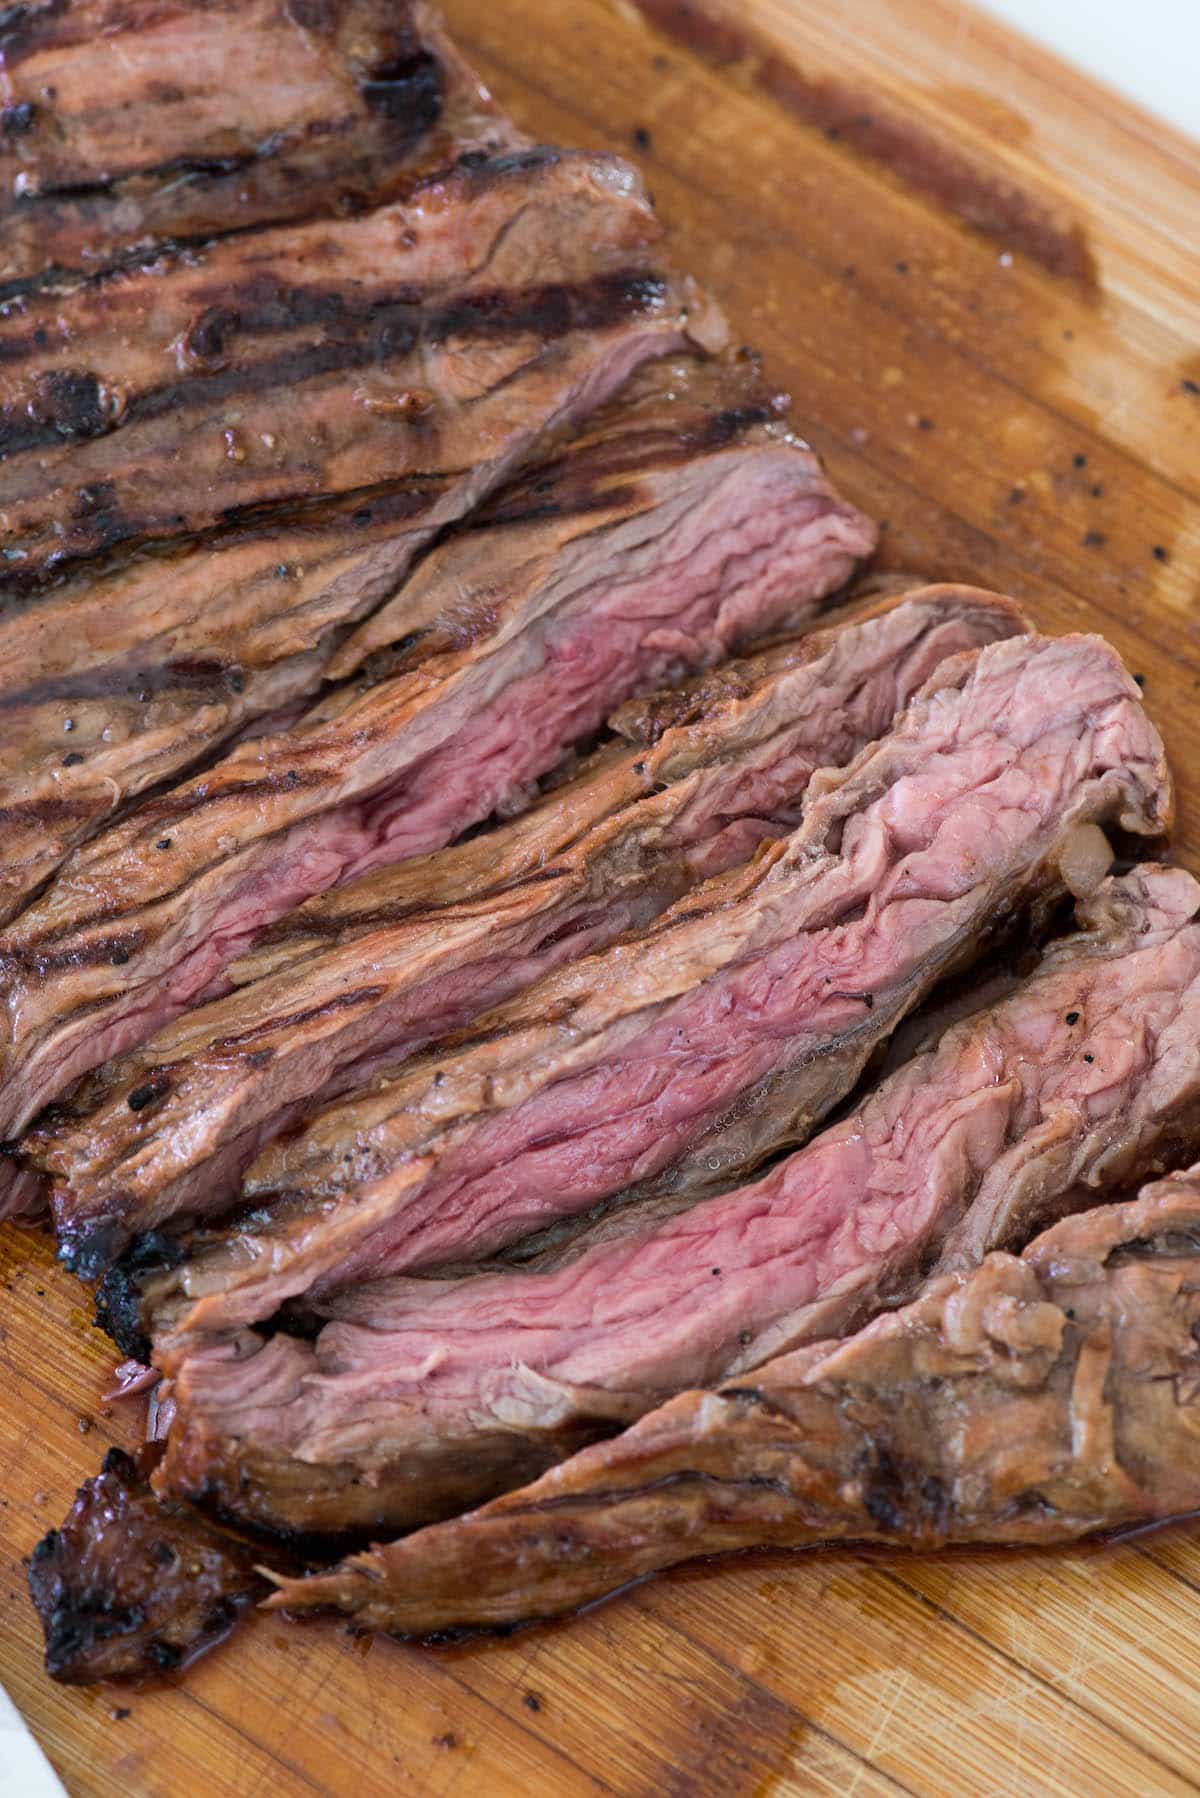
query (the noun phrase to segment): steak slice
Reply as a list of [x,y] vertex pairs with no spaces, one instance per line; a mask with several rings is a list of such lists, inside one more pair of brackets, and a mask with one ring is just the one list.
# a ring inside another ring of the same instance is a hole
[[[324,507],[284,524],[246,526],[168,557],[147,554],[103,575],[82,575],[0,625],[0,664],[13,670],[8,692],[0,684],[0,809],[6,821],[6,863],[0,874],[0,917],[11,916],[77,844],[130,798],[212,754],[236,732],[268,730],[271,718],[306,704],[347,627],[391,592],[422,538],[424,505],[462,505],[470,495],[451,486],[442,496],[400,483],[396,489]],[[564,449],[556,444],[531,471],[467,521],[463,535],[434,558],[442,577],[478,589],[488,560],[506,559],[509,540],[524,544],[529,579],[537,576],[533,526],[543,535],[546,555],[596,557],[595,579],[623,504],[632,516],[656,495],[685,494],[702,479],[706,456],[741,441],[759,466],[782,444],[786,428],[752,364],[675,361],[648,367]],[[531,430],[519,384],[507,389],[513,454]],[[396,610],[399,638],[406,636],[405,601]],[[855,531],[864,547],[874,538],[862,519]],[[793,444],[791,465],[799,475],[802,453]],[[813,567],[808,579],[828,579],[831,571]],[[799,603],[802,569],[792,564]],[[64,721],[72,725],[64,755]]]
[[[636,741],[598,754],[591,766],[511,825],[451,850],[353,884],[281,921],[262,957],[270,971],[263,978],[183,1017],[144,1048],[96,1073],[65,1119],[25,1140],[28,1154],[55,1178],[54,1211],[61,1253],[82,1277],[97,1278],[134,1231],[156,1229],[179,1214],[210,1215],[235,1194],[254,1154],[299,1107],[359,1085],[376,1068],[459,1026],[557,964],[650,921],[701,877],[742,860],[763,840],[794,828],[813,768],[844,763],[883,730],[944,657],[1018,631],[1021,619],[1009,602],[968,590],[937,587],[862,621],[794,641],[700,678],[688,694],[630,707],[618,722]],[[423,908],[414,912],[414,864],[427,890]]]
[[850,1114],[756,1183],[696,1205],[679,1217],[594,1246],[554,1272],[510,1272],[465,1279],[401,1279],[350,1287],[318,1304],[328,1322],[315,1342],[247,1337],[184,1358],[169,1385],[175,1411],[159,1489],[280,1530],[399,1529],[447,1516],[530,1479],[592,1439],[640,1417],[679,1389],[718,1385],[804,1343],[848,1333],[881,1308],[912,1297],[929,1262],[965,1215],[973,1249],[1015,1245],[1062,1213],[1129,1185],[1200,1142],[1200,885],[1185,871],[1148,867],[1104,885],[1081,911],[1085,934],[1052,946],[1039,971],[1009,999],[950,1029],[939,1044],[890,1077]]
[[780,425],[766,423],[681,446],[674,439],[643,458],[635,481],[624,474],[569,486],[581,508],[543,517],[519,514],[489,531],[452,537],[424,560],[405,587],[404,635],[361,676],[332,690],[291,729],[245,741],[207,771],[141,806],[74,854],[45,894],[0,934],[6,1026],[0,1130],[10,1137],[78,1074],[140,1041],[221,982],[223,968],[277,917],[323,888],[442,846],[497,808],[517,799],[628,695],[714,661],[745,638],[810,618],[873,542],[873,527],[831,493],[814,458]]
[[[151,1328],[219,1329],[271,1315],[285,1299],[355,1279],[479,1256],[672,1167],[677,1191],[696,1192],[743,1176],[756,1159],[804,1138],[853,1085],[867,1057],[946,971],[970,959],[998,917],[1059,886],[1058,866],[1082,826],[1116,820],[1134,831],[1158,833],[1169,815],[1169,785],[1160,743],[1117,656],[1101,639],[1018,637],[946,660],[883,741],[813,782],[801,828],[748,865],[704,883],[651,927],[559,970],[394,1076],[327,1109],[293,1137],[267,1149],[247,1174],[245,1195],[255,1211],[194,1240],[189,1259],[144,1287]],[[115,1321],[129,1316],[119,1277],[108,1293]]]
[[160,1505],[147,1480],[124,1452],[113,1448],[106,1457],[100,1475],[81,1486],[65,1523],[41,1539],[29,1560],[29,1590],[44,1627],[46,1668],[52,1677],[74,1684],[158,1674],[183,1668],[230,1633],[242,1612],[264,1592],[264,1581],[254,1568],[255,1552],[179,1508]]
[[429,8],[402,0],[179,0],[166,7],[120,0],[11,5],[0,18],[0,58],[5,70],[4,110],[0,117],[0,294],[5,297],[152,255],[159,245],[377,204],[401,189],[414,164],[432,166],[473,150],[517,145],[519,137],[442,35]]
[[405,484],[410,491],[409,552],[483,496],[551,425],[602,402],[644,358],[680,348],[689,309],[697,308],[697,334],[712,328],[689,283],[664,273],[658,248],[661,232],[637,175],[614,156],[537,148],[468,161],[428,176],[403,200],[359,217],[236,235],[67,292],[32,296],[0,326],[0,513],[5,532],[5,590],[19,595],[60,576],[80,559],[149,541],[173,541],[334,496]]
[[974,1271],[941,1277],[909,1308],[880,1318],[851,1340],[786,1355],[720,1392],[686,1392],[614,1440],[593,1446],[524,1489],[309,1579],[280,1579],[271,1606],[338,1608],[364,1626],[412,1635],[516,1623],[569,1611],[665,1567],[702,1555],[849,1541],[930,1550],[950,1544],[1044,1544],[1192,1513],[1200,1506],[1200,1443],[1191,1412],[1200,1381],[1200,1178],[1195,1171],[1147,1188],[1136,1202],[1101,1207],[1054,1226],[1017,1257],[996,1252]]

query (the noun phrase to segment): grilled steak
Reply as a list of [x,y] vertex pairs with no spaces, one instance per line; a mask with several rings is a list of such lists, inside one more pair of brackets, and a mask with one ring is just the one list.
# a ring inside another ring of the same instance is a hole
[[[0,920],[12,915],[76,844],[127,799],[209,756],[234,734],[295,709],[320,682],[347,628],[398,589],[415,554],[437,529],[460,518],[544,439],[597,406],[642,359],[677,347],[685,330],[714,342],[719,324],[683,283],[660,274],[652,247],[658,228],[641,194],[614,160],[541,151],[472,164],[424,182],[408,201],[358,221],[232,239],[186,260],[78,290],[38,324],[32,306],[1,328],[0,507],[12,545],[1,590],[15,597],[61,564],[67,576],[0,621],[1,810],[6,836]],[[763,407],[750,369],[722,378],[698,374],[696,394],[679,408],[685,428],[729,406]],[[633,480],[644,424],[639,406],[636,442],[620,411],[603,426],[621,440]],[[47,554],[17,541],[27,507],[41,508]],[[91,382],[97,397],[90,417],[69,415]],[[77,557],[122,551],[110,567]],[[88,458],[104,460],[106,472],[88,475]]]
[[[843,764],[880,733],[945,656],[1016,632],[1020,617],[1007,602],[968,590],[931,588],[876,617],[782,645],[747,662],[729,664],[648,706],[634,701],[618,722],[636,741],[601,753],[577,778],[503,830],[342,889],[281,921],[261,955],[266,977],[184,1017],[136,1053],[99,1072],[72,1117],[25,1146],[56,1179],[54,1209],[61,1250],[77,1272],[94,1279],[135,1230],[155,1229],[179,1213],[212,1214],[236,1191],[246,1165],[298,1106],[360,1084],[374,1068],[456,1027],[553,966],[651,920],[700,877],[741,861],[761,841],[794,828],[813,767]],[[130,1099],[149,1088],[154,1100],[131,1108]]]
[[153,254],[157,245],[379,203],[401,188],[414,163],[435,166],[467,151],[516,145],[518,136],[444,39],[424,6],[403,0],[176,0],[163,7],[121,0],[23,0],[0,14],[0,59],[5,71],[4,107],[0,115],[0,298]]
[[656,245],[660,232],[636,175],[613,156],[534,149],[466,163],[425,178],[408,198],[356,219],[294,226],[227,239],[61,295],[31,296],[17,315],[0,322],[0,446],[8,589],[19,592],[62,572],[81,557],[150,540],[175,540],[313,500],[407,482],[419,535],[461,515],[544,428],[582,398],[597,405],[648,355],[679,347],[690,287],[664,274]]
[[271,1605],[343,1609],[361,1625],[409,1634],[508,1624],[571,1610],[641,1577],[693,1557],[760,1547],[793,1548],[844,1540],[932,1550],[949,1543],[1048,1543],[1191,1512],[1200,1507],[1200,1441],[1192,1418],[1200,1377],[1200,1178],[1194,1173],[1147,1188],[1138,1202],[1099,1208],[1056,1225],[1016,1258],[997,1252],[972,1272],[941,1276],[910,1308],[882,1317],[847,1342],[785,1356],[723,1391],[685,1393],[613,1441],[595,1445],[525,1489],[312,1578],[282,1580]]
[[596,1244],[554,1273],[511,1272],[464,1280],[399,1279],[347,1288],[318,1306],[329,1321],[314,1344],[278,1333],[268,1341],[250,1337],[185,1359],[170,1383],[175,1412],[159,1486],[174,1495],[205,1497],[223,1512],[283,1530],[398,1529],[449,1515],[533,1477],[589,1440],[634,1420],[682,1388],[717,1385],[805,1342],[841,1335],[917,1289],[921,1270],[965,1214],[971,1251],[1018,1244],[1060,1213],[1134,1181],[1200,1141],[1200,886],[1185,871],[1149,868],[1105,885],[1083,912],[1087,933],[1051,948],[1039,972],[1006,1001],[964,1022],[882,1085],[852,1113],[755,1184],[706,1201],[668,1222]]
[[160,1505],[130,1458],[115,1448],[107,1454],[101,1473],[81,1487],[64,1525],[41,1539],[29,1562],[29,1587],[45,1631],[47,1671],[55,1678],[80,1684],[181,1669],[227,1635],[247,1606],[262,1594],[265,1584],[254,1569],[255,1552],[185,1512]]
[[[290,730],[245,741],[209,770],[142,806],[75,854],[44,895],[0,935],[7,1027],[0,1126],[9,1137],[75,1075],[148,1036],[220,980],[223,966],[289,907],[338,882],[441,846],[548,771],[568,744],[591,734],[627,695],[714,660],[744,637],[811,616],[873,541],[870,525],[829,491],[813,458],[777,425],[746,420],[744,435],[726,427],[683,453],[675,439],[641,462],[636,483],[597,472],[586,514],[569,509],[551,520],[521,512],[490,530],[451,538],[423,561],[405,587],[404,635],[364,678],[335,687]],[[562,478],[579,499],[573,464]]]
[[[217,1329],[271,1315],[286,1298],[355,1278],[476,1256],[672,1167],[676,1191],[728,1183],[770,1152],[803,1138],[852,1085],[870,1052],[946,971],[972,957],[993,920],[1057,884],[1059,863],[1082,823],[1115,820],[1137,831],[1159,832],[1170,808],[1162,748],[1117,657],[1100,639],[1019,637],[946,660],[882,742],[813,783],[801,828],[745,866],[707,881],[646,930],[558,970],[479,1022],[475,1040],[452,1038],[393,1077],[324,1111],[294,1137],[268,1149],[251,1168],[244,1187],[254,1212],[195,1240],[191,1258],[145,1286],[148,1313],[167,1303],[180,1328]],[[110,1318],[128,1340],[129,1292],[110,1275]]]

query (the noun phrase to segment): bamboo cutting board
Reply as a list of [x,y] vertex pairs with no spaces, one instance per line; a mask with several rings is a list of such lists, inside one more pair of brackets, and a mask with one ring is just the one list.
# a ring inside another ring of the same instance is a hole
[[[992,585],[1021,597],[1046,628],[1102,628],[1143,678],[1180,782],[1179,858],[1200,868],[1200,149],[954,0],[729,0],[725,16],[678,0],[445,0],[456,39],[520,122],[550,141],[622,148],[643,164],[682,261],[712,287],[782,387],[844,490],[885,522],[884,565]],[[338,1794],[814,1794],[1172,1794],[1200,1790],[1200,1529],[1040,1556],[997,1553],[915,1560],[831,1556],[754,1561],[661,1579],[568,1624],[437,1654],[350,1639],[333,1625],[260,1624],[198,1666],[176,1691],[72,1692],[46,1682],[20,1562],[113,1441],[130,1442],[134,1418],[101,1402],[111,1356],[89,1326],[84,1296],[36,1238],[0,1231],[4,1400],[0,1422],[0,1672],[75,1798]]]

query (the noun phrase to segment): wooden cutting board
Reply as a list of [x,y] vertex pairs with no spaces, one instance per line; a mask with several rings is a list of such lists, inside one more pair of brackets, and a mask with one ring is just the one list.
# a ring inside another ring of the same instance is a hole
[[[623,149],[643,164],[682,260],[724,301],[739,337],[758,346],[844,490],[885,522],[884,564],[996,586],[1021,597],[1045,627],[1104,630],[1143,679],[1180,782],[1179,858],[1200,869],[1200,149],[954,0],[730,0],[725,18],[678,0],[645,0],[659,31],[632,0],[446,0],[456,38],[521,123],[550,140]],[[130,1442],[134,1418],[102,1400],[110,1358],[78,1289],[37,1238],[0,1231],[2,1410],[0,1418],[1,1673],[73,1795],[440,1794],[713,1793],[1152,1794],[1200,1790],[1200,1530],[1060,1553],[868,1560],[849,1554],[752,1561],[659,1580],[570,1623],[439,1654],[350,1639],[334,1625],[259,1624],[199,1665],[179,1689],[142,1694],[67,1691],[46,1681],[20,1562],[113,1441]]]

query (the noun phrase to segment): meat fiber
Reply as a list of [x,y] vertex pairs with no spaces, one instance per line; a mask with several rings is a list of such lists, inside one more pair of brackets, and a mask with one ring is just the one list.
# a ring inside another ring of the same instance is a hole
[[626,1217],[624,1237],[597,1244],[553,1272],[508,1272],[469,1279],[385,1281],[348,1288],[317,1307],[329,1321],[313,1344],[277,1332],[269,1341],[248,1335],[184,1359],[169,1384],[174,1413],[160,1490],[213,1503],[221,1513],[289,1532],[397,1529],[449,1515],[535,1476],[588,1441],[636,1419],[682,1388],[718,1385],[804,1343],[848,1333],[882,1307],[911,1297],[950,1236],[950,1257],[969,1266],[990,1249],[1018,1244],[1062,1212],[1129,1185],[1200,1143],[1200,885],[1185,871],[1147,867],[1104,886],[1081,912],[1086,934],[1057,944],[1013,997],[952,1028],[938,1045],[890,1077],[847,1117],[760,1180],[649,1228]]
[[387,199],[404,185],[414,166],[444,164],[473,149],[511,147],[520,140],[442,36],[428,7],[403,0],[180,0],[167,7],[111,0],[54,0],[8,6],[0,17],[0,58],[5,74],[4,108],[0,115],[0,297],[66,282],[178,244],[283,219],[342,213]]
[[106,1303],[117,1333],[136,1340],[139,1326],[220,1329],[271,1315],[284,1300],[354,1279],[474,1257],[671,1169],[676,1192],[728,1184],[770,1153],[803,1139],[851,1087],[869,1054],[946,971],[971,959],[998,918],[1058,887],[1058,862],[1081,827],[1109,821],[1156,835],[1169,817],[1169,786],[1160,743],[1116,654],[1099,639],[1018,637],[946,660],[882,742],[813,783],[801,828],[745,866],[704,883],[648,929],[557,971],[479,1022],[474,1039],[455,1039],[330,1109],[258,1158],[245,1182],[250,1213],[195,1239],[183,1263],[147,1282],[147,1246],[135,1253],[136,1281],[112,1275]]
[[221,985],[223,968],[290,907],[343,880],[439,847],[526,789],[628,695],[714,661],[744,638],[811,616],[874,539],[870,525],[829,491],[813,458],[785,432],[765,424],[691,445],[683,480],[677,441],[643,468],[634,493],[619,479],[611,492],[598,473],[589,513],[496,524],[506,552],[482,566],[474,533],[450,539],[422,563],[405,588],[404,635],[361,679],[339,686],[288,730],[247,740],[208,770],[140,807],[74,855],[45,894],[0,935],[6,1021],[0,1127],[10,1137],[79,1073],[147,1038],[189,1004]]
[[263,950],[244,959],[267,968],[263,978],[185,1016],[136,1053],[99,1071],[63,1121],[25,1140],[27,1153],[55,1176],[54,1211],[61,1253],[84,1278],[96,1278],[136,1231],[157,1229],[179,1213],[210,1215],[239,1190],[241,1175],[256,1153],[299,1108],[358,1085],[377,1067],[457,1027],[554,966],[650,921],[701,877],[743,860],[762,841],[795,827],[809,776],[818,765],[842,765],[882,731],[945,656],[1017,632],[1020,618],[1008,602],[970,590],[934,587],[861,622],[783,644],[748,661],[726,665],[652,702],[631,702],[616,723],[635,740],[610,749],[522,818],[479,839],[341,889],[281,921]]
[[[561,432],[605,400],[644,359],[677,349],[687,336],[716,343],[721,324],[687,284],[662,272],[654,217],[632,173],[614,159],[542,150],[477,161],[424,180],[407,200],[358,220],[232,238],[179,260],[29,303],[0,326],[0,517],[7,530],[2,594],[14,602],[0,625],[0,809],[6,841],[0,920],[13,915],[77,844],[131,797],[211,755],[239,731],[268,728],[315,691],[350,627],[399,589],[397,638],[408,635],[406,570],[435,532],[462,517],[547,439],[554,445],[547,479],[562,467]],[[685,422],[703,418],[712,378],[702,374]],[[744,404],[764,400],[746,369],[738,395]],[[620,437],[621,413],[601,428]]]
[[44,1628],[47,1671],[56,1679],[79,1683],[160,1674],[183,1668],[230,1632],[243,1612],[265,1590],[253,1550],[180,1509],[164,1507],[155,1500],[147,1481],[124,1452],[112,1449],[99,1475],[81,1487],[63,1527],[44,1536],[29,1560],[29,1588]]
[[951,1544],[1044,1544],[1193,1513],[1200,1507],[1200,1439],[1192,1417],[1200,1381],[1200,1174],[1195,1171],[1148,1188],[1137,1202],[1102,1207],[1054,1226],[1020,1255],[992,1254],[974,1271],[942,1276],[908,1309],[882,1317],[845,1343],[798,1351],[719,1391],[684,1393],[614,1440],[593,1446],[521,1491],[308,1579],[281,1578],[272,1606],[338,1608],[363,1626],[414,1635],[516,1623],[571,1610],[668,1566],[702,1555],[849,1541],[928,1550]]

